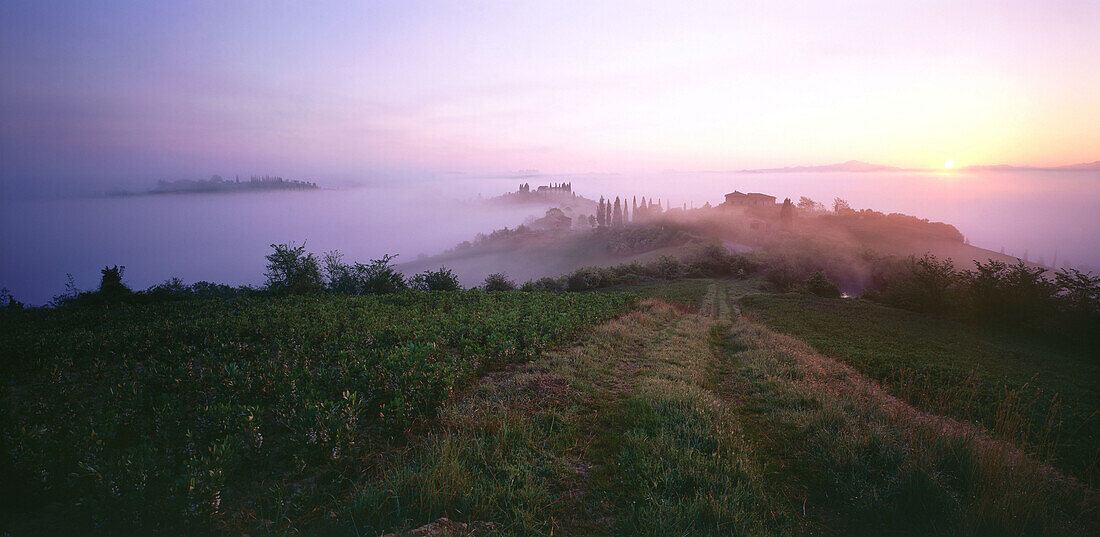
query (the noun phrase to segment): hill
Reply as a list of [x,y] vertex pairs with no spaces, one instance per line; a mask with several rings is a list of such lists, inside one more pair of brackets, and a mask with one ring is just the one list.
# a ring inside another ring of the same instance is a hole
[[750,169],[740,170],[741,173],[785,173],[808,172],[882,172],[905,171],[901,168],[884,165],[873,164],[855,160],[852,160],[842,163],[828,165],[806,166],[800,166],[776,168],[758,169]]

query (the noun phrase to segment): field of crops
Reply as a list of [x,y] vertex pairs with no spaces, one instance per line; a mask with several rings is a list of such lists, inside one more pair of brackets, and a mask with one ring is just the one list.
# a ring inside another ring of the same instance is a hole
[[804,294],[760,295],[743,298],[742,307],[747,313],[777,331],[802,339],[820,352],[852,366],[887,387],[893,393],[926,411],[980,423],[994,434],[1012,442],[1094,487],[1100,477],[1100,426],[1095,409],[1100,405],[1100,366],[1095,355],[1017,334],[988,330],[860,300],[827,299]]
[[69,522],[72,529],[190,529],[247,532],[292,520],[305,524],[329,516],[325,507],[347,481],[367,470],[381,447],[399,444],[404,433],[432,416],[439,404],[485,370],[529,358],[632,306],[633,298],[623,294],[465,293],[413,292],[377,297],[328,296],[198,301],[152,305],[12,312],[0,317],[0,354],[4,371],[2,438],[6,461],[2,470],[4,514],[14,526],[29,508]]

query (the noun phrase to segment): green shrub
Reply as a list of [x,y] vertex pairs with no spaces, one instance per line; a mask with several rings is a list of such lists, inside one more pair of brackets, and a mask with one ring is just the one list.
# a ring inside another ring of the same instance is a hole
[[325,287],[318,261],[315,254],[305,252],[305,243],[300,246],[294,246],[290,244],[271,244],[274,252],[264,257],[268,260],[266,276],[268,289],[281,294],[301,294],[319,291]]
[[418,290],[425,291],[455,291],[463,289],[456,275],[449,269],[442,265],[439,270],[435,271],[426,270],[422,273],[415,275],[410,279],[411,287]]
[[513,280],[509,279],[505,273],[494,273],[487,276],[481,288],[486,291],[513,291],[517,289],[516,283]]
[[815,271],[805,280],[804,285],[806,291],[816,295],[828,298],[839,298],[841,294],[839,287],[827,277],[823,271]]

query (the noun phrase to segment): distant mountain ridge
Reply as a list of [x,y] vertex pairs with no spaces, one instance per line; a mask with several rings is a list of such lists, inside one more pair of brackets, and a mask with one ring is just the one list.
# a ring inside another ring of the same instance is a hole
[[[750,169],[742,169],[737,173],[782,173],[815,172],[819,173],[836,172],[861,173],[868,172],[936,171],[942,171],[938,169],[915,169],[875,164],[853,160],[842,163],[827,165],[782,167],[778,168]],[[986,165],[974,165],[957,168],[957,171],[1085,171],[1100,170],[1100,160],[1088,163],[1046,167],[1040,166]]]
[[902,168],[890,166],[874,164],[855,160],[851,160],[841,163],[828,165],[808,166],[800,166],[776,168],[756,169],[748,169],[740,170],[740,173],[782,173],[805,172],[885,172],[908,171]]
[[1100,161],[1096,161],[1089,163],[1082,163],[1069,165],[1049,167],[1027,166],[997,165],[981,165],[967,166],[960,169],[967,171],[1081,171],[1100,170]]

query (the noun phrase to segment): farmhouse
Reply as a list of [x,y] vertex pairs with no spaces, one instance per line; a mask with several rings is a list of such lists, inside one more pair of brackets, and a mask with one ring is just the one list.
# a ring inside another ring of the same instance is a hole
[[566,216],[562,210],[557,208],[552,208],[546,211],[545,216],[534,221],[528,226],[532,229],[542,231],[567,231],[571,229],[572,225],[572,218]]
[[746,194],[738,191],[734,191],[725,195],[725,204],[729,206],[769,207],[776,206],[776,197],[770,195],[759,193],[750,193]]

